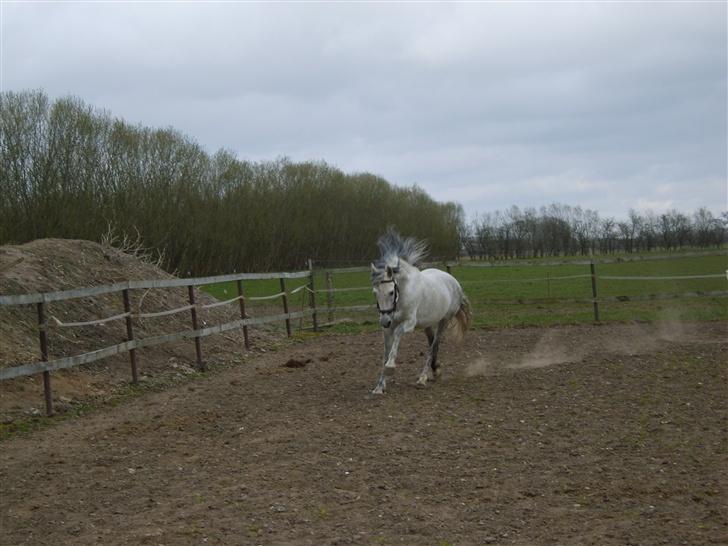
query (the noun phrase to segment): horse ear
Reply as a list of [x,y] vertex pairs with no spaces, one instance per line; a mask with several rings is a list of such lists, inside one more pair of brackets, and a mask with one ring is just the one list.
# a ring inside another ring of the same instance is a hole
[[373,263],[369,264],[371,265],[371,269],[372,273],[374,273],[378,272],[378,270]]

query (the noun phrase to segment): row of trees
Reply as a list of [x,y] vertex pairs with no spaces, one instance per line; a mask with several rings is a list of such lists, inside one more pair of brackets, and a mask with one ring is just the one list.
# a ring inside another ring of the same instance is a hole
[[0,93],[0,244],[19,243],[43,237],[79,238],[99,241],[110,231],[138,238],[148,248],[164,253],[166,268],[192,274],[299,268],[310,257],[329,264],[360,261],[376,255],[375,239],[392,223],[403,232],[429,240],[432,258],[452,258],[462,251],[476,259],[500,259],[580,254],[671,250],[686,247],[713,247],[725,244],[728,231],[728,213],[716,218],[704,207],[688,216],[675,210],[660,214],[630,210],[626,221],[600,217],[596,211],[558,204],[521,210],[517,207],[480,215],[467,224],[460,204],[435,202],[420,187],[399,188],[370,173],[347,174],[323,162],[294,163],[285,159],[263,162],[242,161],[225,149],[211,155],[193,141],[173,129],[157,130],[131,125],[70,97],[52,101],[42,92]]
[[728,212],[716,217],[706,208],[701,208],[690,215],[673,210],[660,214],[630,210],[626,220],[618,221],[610,217],[601,218],[597,211],[559,204],[553,204],[547,207],[519,209],[516,205],[505,211],[497,211],[478,216],[469,224],[461,226],[461,238],[465,252],[473,259],[501,259],[569,255],[609,254],[619,252],[648,252],[656,250],[673,250],[688,247],[710,248],[724,245],[728,236]]
[[347,174],[323,162],[294,163],[285,159],[267,162],[244,162],[225,149],[211,155],[190,139],[172,129],[157,130],[131,125],[70,97],[52,101],[42,92],[0,93],[0,244],[19,243],[43,237],[79,238],[99,241],[110,227],[118,234],[139,235],[145,246],[165,252],[167,269],[194,274],[300,268],[310,256],[320,261],[339,262],[369,258],[376,254],[375,240],[389,224],[396,224],[401,231],[428,239],[433,256],[450,257],[457,255],[464,212],[458,204],[436,202],[418,187],[398,188],[372,173]]

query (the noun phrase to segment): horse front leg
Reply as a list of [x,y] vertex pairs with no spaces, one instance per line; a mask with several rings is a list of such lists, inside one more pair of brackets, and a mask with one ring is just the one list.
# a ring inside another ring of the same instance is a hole
[[384,390],[386,386],[385,367],[388,361],[393,339],[393,334],[391,329],[386,329],[384,332],[384,345],[383,368],[378,382],[373,391],[373,394],[383,394]]
[[[395,362],[401,337],[405,333],[413,330],[415,324],[412,320],[397,325],[391,332],[385,331],[385,354],[384,363],[379,381],[373,391],[373,394],[382,394],[386,388],[387,378],[391,378],[394,374],[396,366]],[[390,344],[387,350],[388,333]]]

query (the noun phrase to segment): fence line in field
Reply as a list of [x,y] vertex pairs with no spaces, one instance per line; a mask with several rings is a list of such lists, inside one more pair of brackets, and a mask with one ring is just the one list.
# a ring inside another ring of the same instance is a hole
[[638,281],[657,281],[680,280],[702,279],[715,278],[728,278],[728,274],[707,274],[703,275],[695,275],[673,276],[601,276],[598,278],[605,280],[615,280]]
[[590,278],[591,274],[580,274],[576,275],[560,276],[555,277],[551,276],[547,277],[537,277],[518,279],[497,279],[481,281],[463,281],[469,284],[486,284],[509,283],[536,282],[542,282],[554,280],[569,280],[581,278]]
[[79,365],[93,362],[112,355],[127,352],[132,349],[154,346],[159,344],[182,339],[199,338],[240,328],[245,325],[263,324],[302,317],[311,314],[311,310],[263,317],[243,319],[205,328],[155,336],[138,340],[132,340],[80,355],[22,365],[9,368],[0,369],[0,380],[3,380],[74,367]]
[[[716,255],[711,252],[686,253],[679,256],[658,256],[592,260],[588,261],[569,261],[530,263],[524,265],[589,265],[589,273],[572,275],[536,277],[512,279],[475,280],[461,281],[464,286],[478,284],[523,283],[545,282],[549,288],[548,298],[528,298],[479,300],[480,303],[499,305],[535,305],[547,303],[588,303],[592,305],[595,321],[600,322],[599,303],[647,301],[702,297],[728,297],[728,291],[695,291],[691,292],[609,296],[598,296],[598,280],[619,281],[666,281],[728,278],[728,273],[688,275],[636,276],[597,275],[595,265],[635,261],[673,259],[687,257]],[[591,280],[592,298],[550,298],[550,281],[574,280],[587,278]],[[318,292],[326,292],[330,295],[335,292],[371,290],[371,286],[335,289],[330,286]],[[524,263],[494,264],[469,264],[463,267],[519,267]],[[330,270],[328,272],[349,273],[369,271],[368,267],[349,267]],[[456,262],[446,262],[442,264],[422,264],[425,267],[443,264],[451,274],[453,267],[462,265]]]
[[107,285],[60,291],[41,293],[14,295],[0,295],[0,306],[7,305],[15,305],[39,303],[47,303],[82,297],[94,296],[119,292],[125,289],[153,289],[198,286],[228,282],[248,280],[264,280],[305,278],[310,277],[312,271],[300,271],[296,272],[250,273],[229,274],[225,275],[183,279],[184,278],[132,281],[128,281]]
[[692,257],[699,257],[721,255],[725,255],[725,251],[703,251],[701,252],[687,252],[674,254],[651,256],[631,256],[611,258],[591,258],[587,260],[571,260],[531,261],[517,260],[514,264],[507,260],[492,262],[485,262],[471,261],[467,262],[467,267],[477,267],[490,268],[522,266],[551,266],[570,265],[609,264],[633,262],[654,261],[658,261],[678,259]]
[[[205,370],[200,339],[211,335],[242,328],[246,348],[250,348],[248,326],[285,321],[287,336],[292,336],[291,321],[311,316],[315,332],[319,327],[316,294],[326,293],[327,297],[326,310],[331,323],[335,312],[357,312],[374,310],[374,304],[334,307],[333,302],[334,293],[370,291],[372,286],[333,288],[333,274],[369,272],[370,267],[350,267],[319,270],[325,274],[326,288],[315,288],[313,261],[309,260],[309,269],[304,271],[268,273],[243,273],[199,278],[128,281],[109,285],[43,293],[12,295],[0,295],[0,306],[36,305],[41,361],[0,370],[0,381],[42,373],[47,415],[53,415],[53,407],[50,372],[93,362],[117,354],[128,352],[130,356],[132,383],[138,383],[136,350],[182,339],[194,339],[198,370]],[[676,294],[646,294],[631,296],[597,297],[598,280],[621,281],[659,281],[724,278],[725,274],[677,275],[673,276],[596,276],[595,262],[565,261],[530,265],[589,265],[590,273],[572,275],[537,277],[522,279],[498,279],[478,281],[463,281],[467,284],[528,283],[547,281],[549,288],[551,281],[591,278],[592,298],[524,298],[480,300],[481,303],[496,305],[535,305],[549,303],[568,303],[589,304],[593,306],[595,321],[599,321],[599,304],[605,302],[647,301],[666,299],[728,296],[728,291],[688,292]],[[121,343],[79,355],[49,360],[47,338],[51,325],[63,328],[97,326],[122,319],[126,322],[127,340]],[[89,321],[64,322],[51,315],[46,319],[46,307],[47,303],[122,292],[124,313]],[[173,288],[187,287],[189,304],[177,308],[153,312],[131,311],[129,295],[130,290]],[[141,339],[134,339],[133,320],[166,316],[186,311],[190,312],[193,329]],[[211,327],[199,328],[197,318],[197,311],[233,304],[239,303],[240,319]],[[227,300],[204,304],[195,302],[194,287],[233,281],[237,286],[238,295]],[[281,298],[284,314],[250,318],[245,308],[245,301],[268,301]],[[274,294],[262,296],[244,296],[242,280],[270,280],[279,279],[281,290]],[[300,292],[308,295],[308,308],[295,312],[289,312],[289,297]],[[290,279],[307,279],[307,283],[288,291],[285,281]],[[450,272],[458,263],[446,262],[424,266],[444,266]],[[596,263],[614,263],[633,260],[601,260]],[[489,264],[469,265],[464,267],[496,267]],[[525,264],[497,264],[498,267],[524,265]],[[707,253],[693,253],[689,255],[710,255]]]
[[480,303],[491,305],[533,305],[571,303],[580,304],[607,303],[611,302],[616,303],[646,301],[668,300],[690,298],[713,297],[728,297],[728,290],[726,291],[702,291],[675,293],[664,293],[612,296],[601,296],[597,298],[552,298],[548,297],[544,298],[486,299],[479,300]]
[[[197,368],[204,371],[205,365],[202,356],[200,338],[242,328],[246,348],[250,348],[248,326],[277,322],[285,322],[288,337],[292,336],[291,321],[311,316],[315,332],[319,329],[315,294],[313,262],[309,262],[309,269],[305,271],[269,273],[246,273],[197,278],[129,281],[108,285],[42,293],[11,295],[0,295],[0,306],[35,305],[38,317],[38,330],[41,361],[0,369],[0,381],[42,373],[47,415],[53,415],[53,403],[50,372],[93,362],[120,353],[130,353],[132,383],[138,383],[136,350],[168,342],[184,339],[194,339],[197,356]],[[98,326],[124,319],[126,323],[127,341],[79,355],[50,360],[48,352],[48,336],[52,326],[63,328]],[[122,293],[124,312],[113,316],[86,321],[64,322],[52,315],[46,316],[46,307],[48,303],[115,293]],[[185,286],[188,290],[189,304],[176,308],[153,312],[131,311],[129,294],[131,290],[172,288]],[[132,319],[155,318],[185,312],[191,312],[192,329],[135,340]],[[227,300],[204,304],[195,302],[194,287],[224,282],[236,282],[239,295]],[[228,305],[238,302],[240,309],[240,319],[219,325],[202,328],[198,326],[197,311]],[[244,296],[242,280],[267,280],[278,279],[281,285],[281,292],[264,296]],[[281,299],[285,313],[252,318],[245,311],[245,301],[266,301]],[[300,292],[309,294],[309,308],[289,313],[288,297]],[[374,304],[336,307],[330,304],[327,308],[328,312],[356,312],[373,309]],[[285,284],[287,279],[307,279],[308,283],[287,291]]]
[[[707,274],[704,275],[666,276],[615,276],[599,275],[598,280],[649,281],[662,281],[703,279],[718,278],[728,278],[727,274]],[[590,278],[592,274],[579,274],[581,275],[535,277],[520,279],[497,279],[480,281],[478,280],[462,281],[468,284],[485,284],[508,283],[535,282],[545,282],[557,280],[565,280],[583,278]]]

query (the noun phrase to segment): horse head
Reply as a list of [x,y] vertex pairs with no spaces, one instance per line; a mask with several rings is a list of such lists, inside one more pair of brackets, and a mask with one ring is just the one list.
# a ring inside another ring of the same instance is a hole
[[385,328],[389,328],[393,321],[393,316],[397,309],[397,305],[399,297],[399,292],[398,279],[400,271],[399,258],[395,264],[385,264],[381,267],[371,263],[373,292],[376,298],[377,306],[380,316],[379,321],[381,326]]

